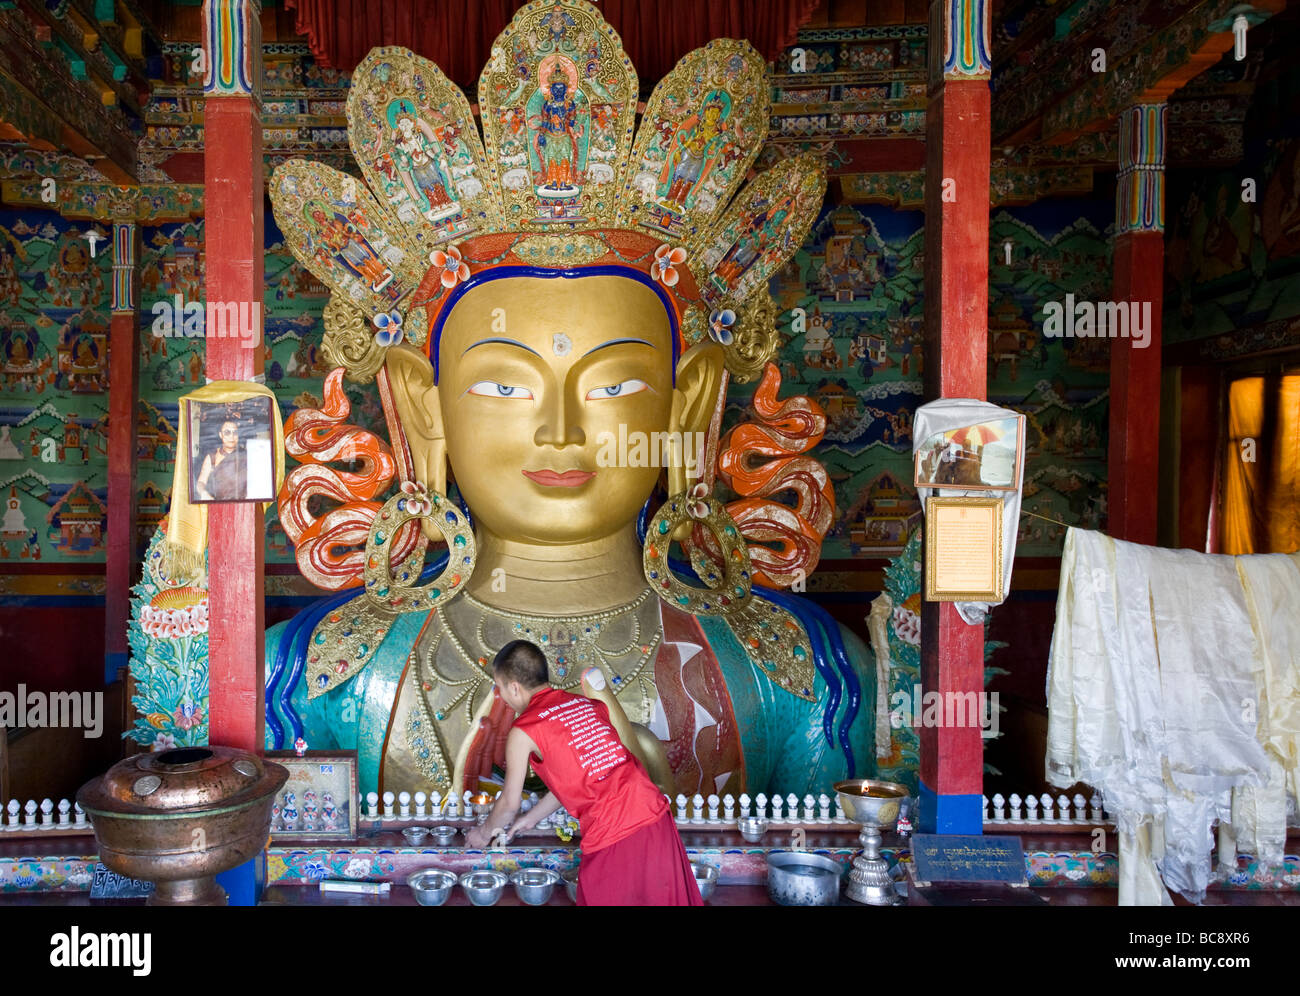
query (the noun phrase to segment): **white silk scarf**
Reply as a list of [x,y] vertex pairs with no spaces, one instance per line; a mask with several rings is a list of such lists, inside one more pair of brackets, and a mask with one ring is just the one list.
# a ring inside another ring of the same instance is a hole
[[1300,700],[1296,680],[1300,642],[1300,570],[1294,558],[1276,555],[1233,557],[1147,547],[1072,528],[1066,538],[1047,680],[1049,715],[1046,763],[1048,782],[1062,788],[1082,780],[1101,792],[1120,832],[1120,905],[1168,904],[1167,886],[1200,903],[1209,880],[1212,820],[1232,823],[1235,809],[1253,848],[1262,839],[1261,857],[1279,859],[1285,820],[1285,794],[1276,790],[1281,778],[1294,788],[1300,747]]

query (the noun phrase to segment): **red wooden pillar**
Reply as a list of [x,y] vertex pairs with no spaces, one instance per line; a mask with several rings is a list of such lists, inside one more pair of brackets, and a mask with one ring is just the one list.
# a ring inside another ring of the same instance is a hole
[[1109,400],[1107,531],[1112,537],[1153,546],[1157,536],[1158,458],[1161,387],[1161,312],[1163,296],[1164,164],[1166,104],[1137,104],[1120,114],[1120,143],[1117,194],[1117,229],[1113,253],[1113,300],[1136,303],[1142,314],[1150,307],[1149,335],[1143,348],[1132,338],[1111,338],[1111,380]]
[[[990,155],[990,87],[989,0],[930,0],[930,78],[926,120],[925,229],[925,307],[924,374],[926,398],[958,397],[984,400],[987,387],[987,363]],[[920,729],[920,828],[925,832],[978,834],[982,832],[982,741],[980,727],[947,727],[940,725]],[[948,693],[983,692],[983,627],[965,624],[950,603],[922,603],[921,678],[924,692]]]
[[134,581],[137,500],[135,474],[137,451],[137,407],[139,363],[138,328],[139,273],[137,266],[140,233],[133,221],[114,221],[111,313],[109,337],[109,408],[108,435],[106,584],[105,599],[105,679],[111,683],[129,662],[127,631],[130,614],[129,592]]
[[[210,336],[206,341],[206,374],[209,380],[256,380],[263,375],[261,312],[264,250],[262,128],[260,115],[261,51],[260,5],[257,0],[205,0],[203,11],[205,71],[205,291],[207,303],[256,303],[257,335],[252,339]],[[264,717],[264,524],[261,506],[251,503],[209,505],[209,705],[210,743],[261,751]]]

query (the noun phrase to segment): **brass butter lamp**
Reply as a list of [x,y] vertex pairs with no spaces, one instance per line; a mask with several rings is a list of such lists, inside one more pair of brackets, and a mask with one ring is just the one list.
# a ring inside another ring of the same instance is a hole
[[853,860],[845,891],[846,897],[858,903],[879,906],[897,905],[900,901],[889,873],[889,864],[881,855],[881,828],[896,824],[902,802],[908,795],[907,789],[898,783],[869,779],[855,779],[835,783],[834,788],[848,818],[861,825],[859,839],[863,849]]

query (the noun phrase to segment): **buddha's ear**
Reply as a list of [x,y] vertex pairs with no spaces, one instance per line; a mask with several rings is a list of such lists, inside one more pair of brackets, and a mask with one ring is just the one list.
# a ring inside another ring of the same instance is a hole
[[447,480],[446,447],[437,387],[434,383],[432,366],[423,352],[404,343],[388,348],[385,363],[394,400],[410,448],[415,476],[431,490],[446,494]]
[[[670,429],[676,432],[699,434],[707,433],[721,387],[724,367],[724,354],[721,346],[711,340],[706,340],[693,346],[680,358],[677,367]],[[670,495],[686,490],[688,484],[685,468],[670,466],[667,471]]]

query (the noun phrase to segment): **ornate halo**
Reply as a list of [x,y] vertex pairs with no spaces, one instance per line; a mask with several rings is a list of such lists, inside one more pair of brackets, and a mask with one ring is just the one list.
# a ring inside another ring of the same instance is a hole
[[[421,483],[403,482],[401,491],[385,503],[374,520],[367,537],[365,564],[363,574],[367,597],[387,611],[398,613],[430,610],[450,599],[471,575],[476,554],[475,541],[466,516],[444,495],[426,490]],[[446,568],[428,584],[421,587],[418,583],[423,565],[423,542],[397,569],[391,566],[392,541],[400,527],[415,519],[429,519],[446,538],[449,555]]]
[[[746,545],[738,527],[722,503],[712,496],[683,493],[669,499],[658,511],[649,524],[643,549],[643,567],[647,579],[659,595],[692,614],[719,615],[735,611],[750,599],[752,570]],[[697,563],[703,570],[700,577],[708,587],[703,589],[685,584],[672,573],[668,563],[668,552],[675,527],[686,522],[704,526],[713,533],[721,550],[724,564],[722,578],[718,577],[717,569],[703,561]]]

